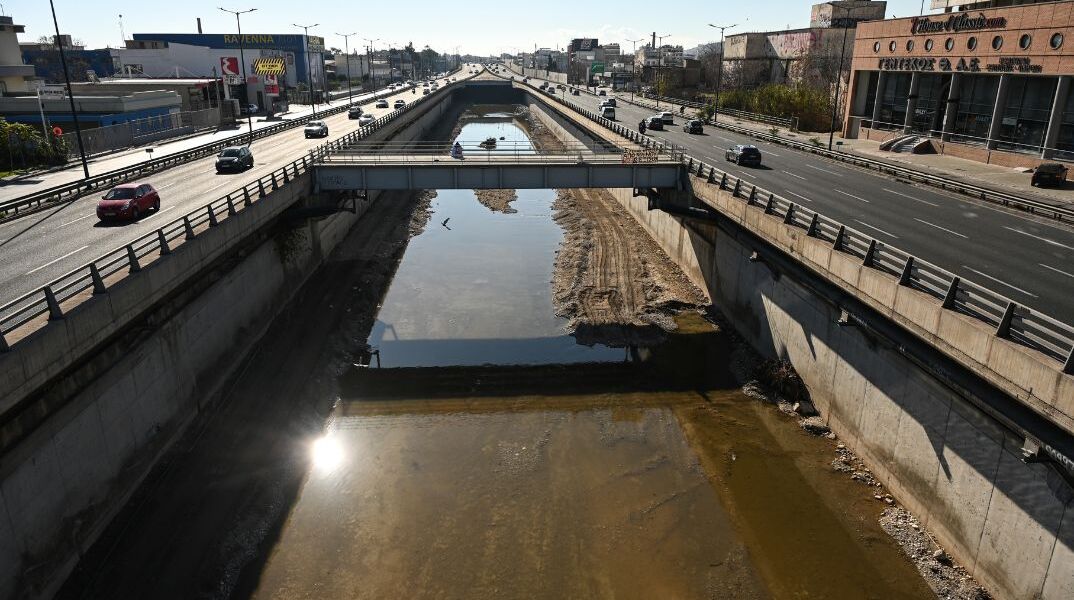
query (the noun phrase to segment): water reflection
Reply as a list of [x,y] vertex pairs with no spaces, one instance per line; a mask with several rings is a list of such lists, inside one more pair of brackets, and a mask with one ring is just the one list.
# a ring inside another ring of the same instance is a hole
[[[379,350],[383,367],[497,364],[541,364],[624,360],[624,349],[581,346],[563,330],[567,320],[554,316],[550,284],[555,254],[562,238],[562,230],[550,219],[554,190],[518,190],[514,214],[494,213],[479,203],[471,190],[440,190],[432,205],[433,214],[424,233],[411,240],[380,310],[367,343]],[[465,124],[458,139],[474,147],[487,137],[502,137],[511,142],[526,142],[526,132],[508,120]]]

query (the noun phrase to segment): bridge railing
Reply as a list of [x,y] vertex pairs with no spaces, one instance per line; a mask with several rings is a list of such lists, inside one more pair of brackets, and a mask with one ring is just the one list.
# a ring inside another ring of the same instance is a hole
[[463,141],[461,159],[452,155],[453,141],[395,142],[357,142],[328,152],[321,160],[327,163],[368,164],[397,164],[459,161],[463,162],[508,163],[537,163],[569,161],[583,163],[625,163],[629,164],[671,162],[678,164],[681,158],[681,149],[673,147],[644,149],[635,144],[566,142],[556,147],[537,149],[528,141],[504,141],[483,145],[477,141]]
[[15,331],[45,317],[50,321],[63,319],[70,310],[92,296],[107,293],[109,287],[121,278],[139,271],[152,261],[163,259],[179,244],[194,240],[226,219],[265,199],[275,190],[309,171],[316,160],[339,148],[365,138],[384,126],[424,103],[438,98],[452,88],[449,84],[427,96],[420,97],[411,104],[379,118],[371,124],[332,141],[324,143],[300,158],[164,225],[142,236],[52,280],[46,285],[28,292],[0,306],[0,353],[11,349],[10,338]]

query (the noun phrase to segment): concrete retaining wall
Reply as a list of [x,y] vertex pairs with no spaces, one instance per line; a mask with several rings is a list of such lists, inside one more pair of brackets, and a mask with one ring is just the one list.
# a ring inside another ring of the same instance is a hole
[[790,360],[802,377],[830,426],[863,458],[899,501],[913,511],[947,548],[982,583],[1003,598],[1074,598],[1074,506],[1069,488],[1050,466],[1020,462],[1022,438],[1013,434],[892,347],[859,328],[838,326],[840,310],[791,277],[777,276],[763,263],[748,260],[754,250],[722,226],[688,223],[661,211],[648,211],[646,197],[632,197],[631,190],[613,190],[617,199],[699,286],[703,287],[740,333],[765,355]]

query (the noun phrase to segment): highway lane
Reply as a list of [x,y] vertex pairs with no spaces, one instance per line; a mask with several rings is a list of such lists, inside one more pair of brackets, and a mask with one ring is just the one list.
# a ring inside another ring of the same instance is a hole
[[[231,138],[249,131],[247,120],[244,116],[231,127],[181,139],[152,144],[98,157],[89,161],[91,176],[130,166],[147,160],[146,148],[153,148],[153,158],[158,159],[170,154],[188,150],[204,144]],[[80,180],[84,177],[81,163],[76,159],[65,168],[57,171],[32,175],[19,179],[0,182],[0,202]],[[279,115],[279,119],[269,121],[263,116],[253,116],[253,127],[255,131],[286,121],[292,120],[311,115],[314,107],[293,103],[289,112]],[[326,109],[335,108],[347,103],[346,94],[328,104],[318,104],[316,108],[318,113]],[[354,95],[353,101],[358,102],[373,98],[374,92]],[[379,96],[385,95],[385,88],[375,92]]]
[[[329,138],[305,139],[301,128],[255,141],[251,147],[255,157],[255,168],[236,174],[217,174],[214,169],[215,157],[201,159],[160,172],[146,179],[161,191],[161,211],[141,218],[137,223],[105,224],[98,221],[95,214],[97,195],[78,200],[56,209],[0,225],[0,305],[10,301],[101,255],[126,244],[170,221],[289,163],[315,147],[358,129],[358,121],[341,114],[325,119],[330,131]],[[390,103],[401,98],[409,104],[422,96],[407,90],[386,97]],[[363,109],[378,117],[393,111],[368,105]],[[459,80],[471,76],[465,71],[455,75]]]
[[[651,138],[686,147],[688,154],[764,188],[944,268],[964,278],[1063,321],[1074,324],[1074,234],[1070,228],[951,193],[898,181],[869,171],[721,129],[706,127],[704,136],[687,134],[681,130],[684,119],[676,113],[675,124],[664,131],[649,131]],[[724,150],[735,143],[752,143],[761,149],[765,162],[762,168],[740,167],[724,160]],[[634,129],[642,118],[653,115],[655,111],[619,101],[616,111],[618,120]],[[578,106],[594,111],[604,97],[584,93],[578,96],[564,95],[557,89],[562,98]]]

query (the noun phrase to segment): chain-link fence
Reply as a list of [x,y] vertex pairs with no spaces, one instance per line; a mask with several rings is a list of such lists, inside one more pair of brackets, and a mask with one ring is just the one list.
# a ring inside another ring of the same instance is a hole
[[[190,134],[205,129],[216,127],[234,118],[229,108],[229,104],[225,104],[223,108],[213,108],[197,111],[185,111],[130,121],[114,125],[83,130],[81,134],[86,154],[93,155],[141,145],[156,141]],[[74,132],[68,132],[63,135],[72,159],[78,156],[78,141]]]

